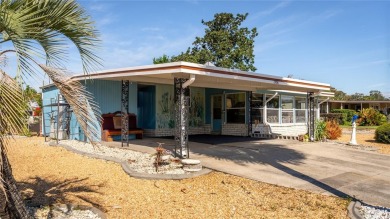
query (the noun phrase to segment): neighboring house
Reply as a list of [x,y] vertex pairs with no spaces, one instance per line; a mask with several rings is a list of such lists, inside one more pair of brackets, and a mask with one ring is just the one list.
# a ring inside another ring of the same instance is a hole
[[388,100],[377,101],[371,100],[352,100],[348,101],[342,100],[329,100],[321,104],[321,113],[328,113],[332,111],[330,110],[337,109],[351,109],[356,111],[360,111],[362,109],[373,108],[378,110],[382,113],[386,115],[390,115],[390,101]]
[[[189,102],[188,119],[189,123],[188,134],[213,134],[262,137],[273,135],[296,136],[307,133],[309,116],[316,112],[317,105],[320,98],[331,96],[329,84],[294,79],[222,68],[185,62],[169,63],[107,70],[90,74],[86,80],[83,75],[74,76],[73,79],[81,81],[94,96],[103,114],[121,111],[122,81],[129,81],[128,90],[129,113],[136,114],[138,127],[144,129],[144,136],[173,136],[175,124],[175,105],[174,78],[182,78],[189,87]],[[44,111],[46,118],[46,136],[50,131],[48,116],[54,108],[49,105],[57,101],[58,90],[53,84],[42,87]],[[74,117],[71,117],[69,136],[72,139],[83,139],[83,135]],[[307,107],[312,105],[311,112]]]

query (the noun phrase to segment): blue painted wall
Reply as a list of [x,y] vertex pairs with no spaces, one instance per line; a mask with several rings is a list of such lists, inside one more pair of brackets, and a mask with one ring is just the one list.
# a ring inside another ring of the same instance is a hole
[[[94,80],[87,80],[85,81],[81,81],[82,84],[86,85],[88,91],[92,93],[94,97],[94,99],[98,104],[102,113],[106,113],[113,112],[121,110],[121,81]],[[70,139],[84,140],[84,135],[78,123],[74,114],[72,112],[72,116],[70,124]],[[137,114],[137,83],[131,83],[129,87],[129,112],[132,113]],[[53,102],[57,102],[57,96],[59,92],[55,86],[51,86],[42,90],[43,96],[43,106],[51,104],[51,97]],[[46,132],[47,136],[50,132],[50,118],[48,113],[55,108],[48,107],[44,107]]]
[[54,107],[46,106],[52,103],[56,103],[59,91],[58,90],[55,86],[50,86],[52,87],[44,88],[42,91],[42,101],[44,117],[45,121],[44,120],[45,126],[44,128],[42,122],[42,131],[44,135],[49,135],[50,131],[50,113],[52,109],[55,109],[55,111],[57,107],[52,106]]
[[[102,113],[112,113],[116,111],[121,111],[121,81],[96,80],[87,80],[86,83],[87,90],[92,93],[95,98],[95,100],[98,104]],[[129,86],[129,112],[132,113],[137,114],[137,84],[132,82]],[[84,80],[82,83],[84,84]]]

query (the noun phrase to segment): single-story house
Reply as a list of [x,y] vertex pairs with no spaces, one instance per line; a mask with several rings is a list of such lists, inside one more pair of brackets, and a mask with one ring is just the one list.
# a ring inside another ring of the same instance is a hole
[[329,113],[334,109],[351,109],[356,111],[360,111],[362,109],[373,108],[378,110],[382,113],[386,115],[390,115],[390,100],[383,100],[379,101],[373,100],[329,100],[321,104],[321,113]]
[[[93,95],[103,114],[121,111],[123,93],[128,104],[128,112],[135,115],[138,128],[143,129],[145,136],[174,136],[178,113],[174,103],[177,98],[176,88],[188,89],[181,95],[188,96],[188,110],[183,112],[187,118],[188,126],[187,134],[213,134],[260,137],[269,137],[273,135],[286,136],[296,136],[307,133],[312,122],[314,128],[314,118],[320,101],[332,95],[329,84],[243,71],[185,62],[168,63],[107,70],[91,73],[87,79],[82,75],[73,76],[72,80],[80,80]],[[44,132],[46,136],[56,128],[56,114],[58,98],[58,90],[52,83],[42,87],[45,122]],[[83,140],[83,132],[69,110],[69,124],[65,135],[69,138]],[[66,109],[66,102],[60,100],[62,105],[58,108]],[[122,88],[125,83],[126,89]]]

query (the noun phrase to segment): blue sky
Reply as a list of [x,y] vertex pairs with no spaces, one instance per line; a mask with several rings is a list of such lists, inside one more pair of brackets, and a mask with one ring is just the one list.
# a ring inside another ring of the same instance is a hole
[[[203,36],[205,26],[201,25],[201,20],[212,20],[214,14],[222,12],[237,13],[250,13],[243,25],[251,28],[256,27],[260,35],[255,40],[255,64],[258,73],[262,73],[283,76],[291,75],[295,78],[328,83],[340,90],[351,94],[358,92],[367,94],[371,90],[378,90],[390,97],[390,12],[390,1],[264,1],[254,0],[208,1],[204,0],[174,1],[89,1],[85,0],[80,2],[85,8],[95,21],[103,43],[99,54],[104,60],[104,69],[151,64],[153,57],[157,57],[163,54],[176,55],[188,48],[197,36]],[[71,56],[68,67],[74,72],[80,72],[80,64],[75,56]]]

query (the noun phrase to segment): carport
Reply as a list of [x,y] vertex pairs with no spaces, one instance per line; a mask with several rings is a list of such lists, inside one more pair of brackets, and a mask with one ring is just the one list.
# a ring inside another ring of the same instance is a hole
[[[128,119],[129,105],[133,105],[137,103],[129,103],[129,86],[133,83],[140,83],[148,85],[160,84],[173,85],[174,89],[175,110],[175,122],[174,133],[176,144],[176,150],[181,157],[188,157],[188,111],[190,103],[189,100],[189,87],[237,90],[247,92],[248,96],[260,90],[276,95],[281,92],[287,92],[304,94],[307,99],[307,109],[308,121],[307,119],[308,132],[313,139],[314,132],[315,106],[315,97],[333,96],[329,91],[331,85],[322,83],[295,79],[242,71],[238,70],[221,68],[209,65],[204,65],[184,62],[169,63],[108,70],[92,73],[89,75],[88,79],[111,81],[116,81],[121,82],[121,98],[122,124],[122,143],[128,144],[128,138],[126,126]],[[263,122],[267,124],[267,104],[263,108]],[[81,75],[72,77],[73,80],[85,80],[84,75]],[[249,118],[248,128],[249,131],[252,127],[251,120]],[[266,99],[268,101],[274,97]]]

